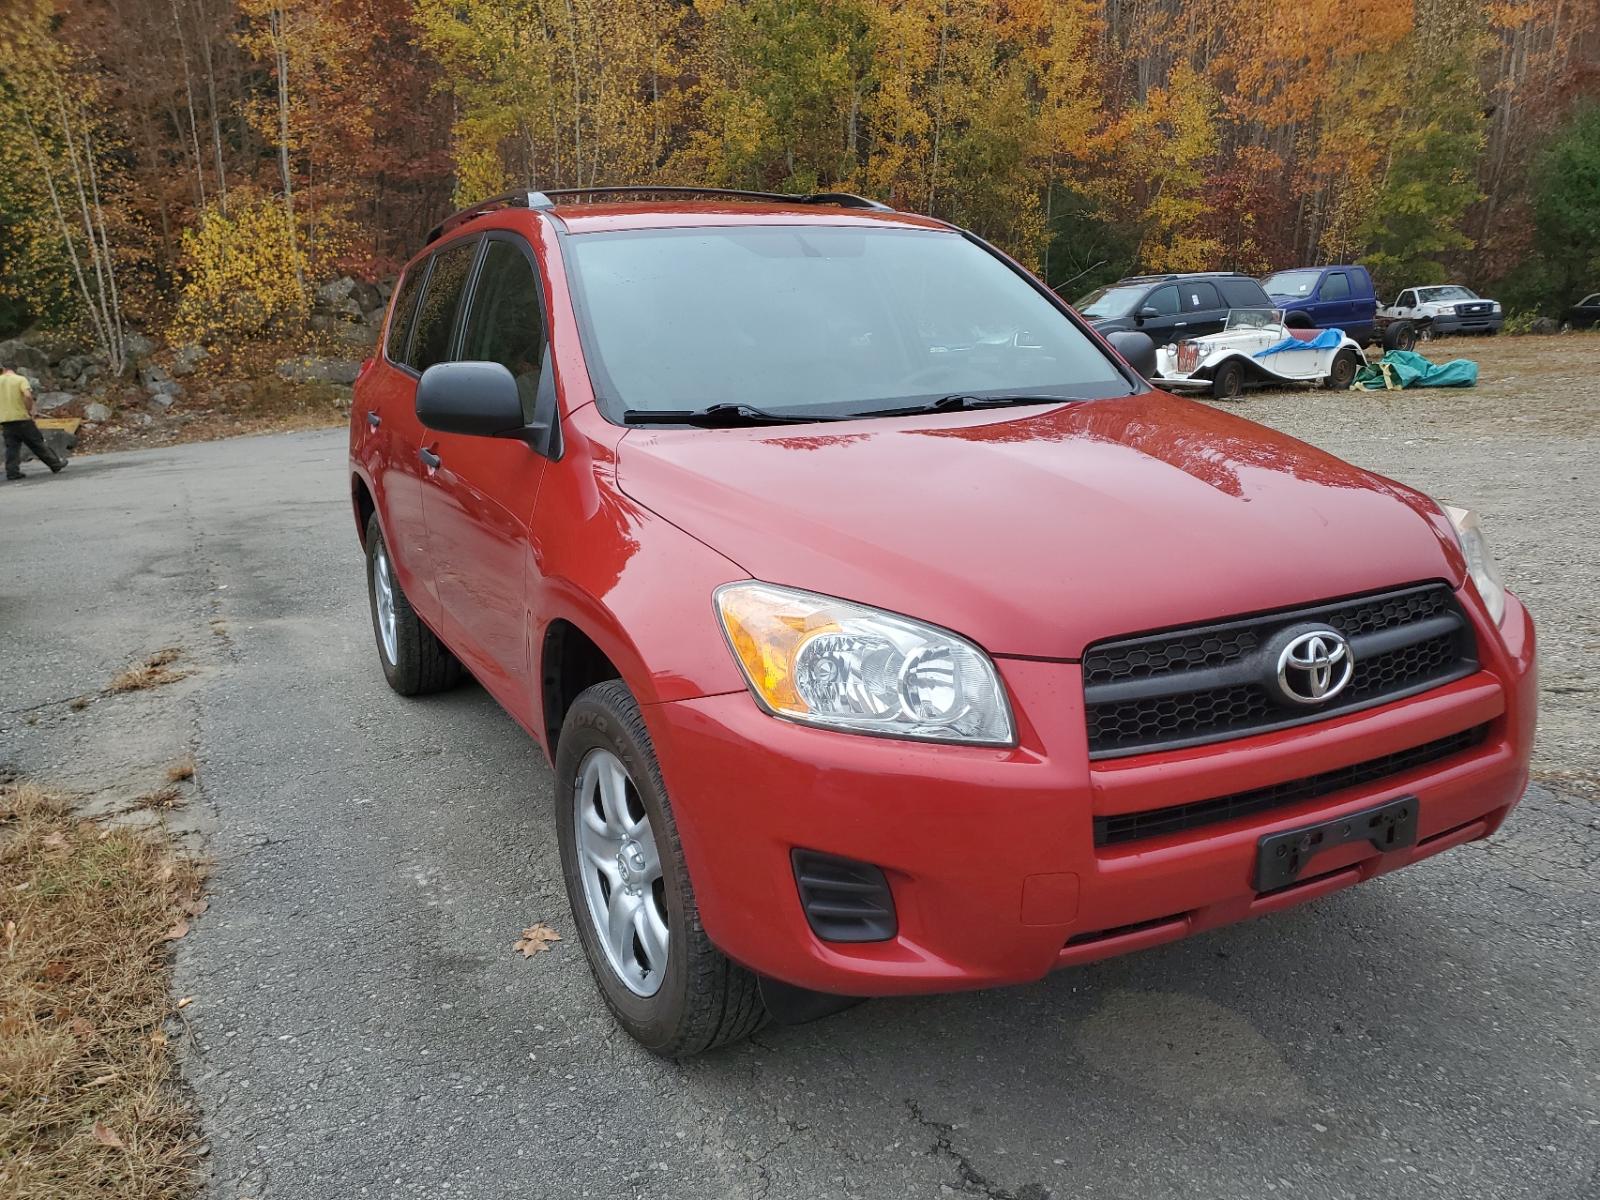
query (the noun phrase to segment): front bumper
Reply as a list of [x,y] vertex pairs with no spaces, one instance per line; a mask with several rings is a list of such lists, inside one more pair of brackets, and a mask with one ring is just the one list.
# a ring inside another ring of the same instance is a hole
[[[732,959],[798,987],[845,994],[881,995],[971,988],[1035,980],[1054,969],[1152,945],[1311,899],[1494,832],[1525,789],[1535,716],[1534,635],[1526,610],[1510,596],[1500,640],[1473,604],[1483,670],[1429,693],[1326,722],[1205,747],[1093,763],[1087,757],[1079,665],[1010,659],[999,662],[1020,721],[1021,745],[1008,749],[944,746],[834,733],[771,718],[743,692],[654,705],[646,710],[707,933]],[[1479,727],[1487,734],[1471,749],[1411,771],[1256,816],[1123,845],[1095,846],[1093,817],[1170,806],[1313,775]],[[797,846],[875,864],[888,876],[900,922],[894,939],[868,943],[827,943],[814,936],[802,911],[790,860]],[[1352,813],[1405,794],[1420,797],[1417,844],[1385,855],[1362,842],[1316,855],[1296,885],[1261,896],[1251,886],[1260,837]]]
[[1433,334],[1498,334],[1504,325],[1504,313],[1492,315],[1463,317],[1455,315],[1442,315],[1434,317],[1429,328]]

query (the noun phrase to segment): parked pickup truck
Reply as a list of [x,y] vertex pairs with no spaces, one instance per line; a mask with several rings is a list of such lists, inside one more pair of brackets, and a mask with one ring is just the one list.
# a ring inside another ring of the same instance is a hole
[[1381,315],[1394,319],[1415,320],[1428,317],[1431,321],[1431,331],[1436,334],[1463,333],[1497,334],[1504,324],[1503,308],[1498,302],[1480,297],[1469,288],[1459,285],[1438,285],[1409,288],[1400,293],[1393,304],[1381,309]]
[[1376,316],[1377,302],[1372,280],[1366,268],[1353,264],[1282,270],[1264,278],[1262,282],[1275,307],[1283,311],[1285,322],[1291,328],[1338,328],[1364,347],[1377,339]]

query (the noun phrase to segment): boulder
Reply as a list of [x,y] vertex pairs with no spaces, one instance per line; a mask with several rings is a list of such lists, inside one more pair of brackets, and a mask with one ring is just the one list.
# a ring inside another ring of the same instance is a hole
[[350,385],[355,381],[361,365],[358,360],[346,358],[314,357],[309,356],[279,362],[275,371],[280,378],[293,382],[308,382]]
[[331,307],[351,299],[357,287],[357,281],[351,277],[345,276],[320,285],[316,290],[315,297],[317,305]]
[[154,364],[145,364],[138,369],[137,378],[140,385],[147,389],[153,389],[160,385],[172,383],[172,376],[163,368]]
[[73,393],[64,391],[36,393],[35,408],[39,413],[49,413],[63,408],[73,403],[77,398]]
[[174,352],[172,362],[172,373],[179,376],[185,376],[193,374],[203,362],[209,358],[209,352],[200,344],[190,343],[180,347]]
[[182,394],[180,389],[177,393],[152,391],[146,396],[147,403],[154,408],[164,410],[170,407],[178,396]]
[[1556,320],[1546,317],[1536,318],[1530,325],[1527,331],[1532,334],[1552,334],[1560,332],[1560,324]]
[[55,370],[59,378],[70,380],[76,380],[82,377],[88,370],[96,368],[96,364],[92,358],[85,354],[72,354],[60,359],[55,366]]
[[381,312],[385,305],[385,300],[375,285],[362,281],[357,281],[350,298],[356,302],[363,314],[371,314],[375,312]]
[[104,422],[110,419],[113,411],[105,404],[95,401],[86,405],[84,409],[84,417],[87,422]]
[[129,333],[124,335],[123,346],[125,355],[129,361],[136,361],[146,358],[156,350],[156,343],[150,338],[144,335],[136,333]]
[[26,375],[27,371],[42,372],[49,370],[50,362],[48,353],[19,339],[0,343],[0,367],[10,367]]

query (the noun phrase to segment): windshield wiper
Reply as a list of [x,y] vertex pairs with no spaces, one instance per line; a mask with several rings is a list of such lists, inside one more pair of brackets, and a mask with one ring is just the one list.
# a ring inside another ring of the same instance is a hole
[[860,417],[878,417],[915,415],[928,413],[966,411],[997,407],[1032,404],[1070,404],[1078,401],[1067,397],[1027,394],[988,396],[981,396],[966,394],[950,394],[924,404],[861,412],[853,415]]
[[834,415],[824,415],[770,412],[744,404],[730,403],[718,403],[701,410],[625,410],[622,415],[624,423],[630,425],[653,424],[683,424],[700,427],[731,427],[796,424],[847,419]]

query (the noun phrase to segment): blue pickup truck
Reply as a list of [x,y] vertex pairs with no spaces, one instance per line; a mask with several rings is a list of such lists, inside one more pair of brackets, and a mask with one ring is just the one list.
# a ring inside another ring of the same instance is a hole
[[1292,327],[1339,328],[1364,347],[1378,339],[1377,301],[1372,280],[1366,268],[1355,265],[1334,265],[1283,270],[1262,278],[1262,284],[1275,306],[1284,310],[1286,324]]

